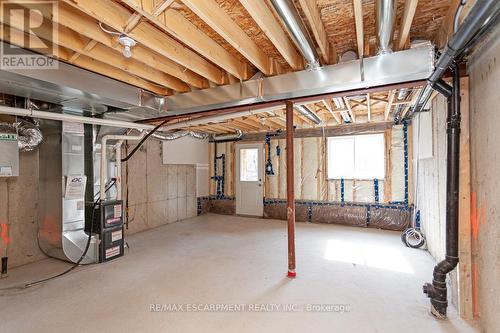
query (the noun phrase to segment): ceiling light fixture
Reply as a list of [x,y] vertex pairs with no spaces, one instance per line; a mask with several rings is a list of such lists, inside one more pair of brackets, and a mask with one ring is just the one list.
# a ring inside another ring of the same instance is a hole
[[118,39],[119,43],[124,46],[123,50],[123,54],[126,58],[130,58],[132,55],[132,53],[131,48],[136,45],[136,41],[133,39],[123,34],[121,34]]

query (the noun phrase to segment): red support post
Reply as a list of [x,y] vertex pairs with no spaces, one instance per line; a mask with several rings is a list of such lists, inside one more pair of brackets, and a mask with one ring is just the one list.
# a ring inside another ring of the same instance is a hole
[[293,144],[294,138],[293,109],[293,103],[289,101],[286,104],[286,139],[287,181],[287,210],[288,232],[288,277],[292,278],[296,277],[295,243],[295,206],[294,183],[294,148]]

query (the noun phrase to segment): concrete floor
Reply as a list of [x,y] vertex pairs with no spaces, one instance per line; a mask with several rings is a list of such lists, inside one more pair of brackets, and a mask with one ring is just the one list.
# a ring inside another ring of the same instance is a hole
[[[164,226],[129,237],[130,251],[124,257],[110,263],[83,267],[61,278],[21,292],[0,292],[0,332],[51,332],[60,331],[93,332],[99,331],[112,332],[305,332],[476,332],[468,324],[458,318],[452,307],[447,321],[436,320],[429,313],[429,301],[422,293],[422,284],[431,278],[434,261],[427,252],[403,247],[396,232],[318,224],[297,223],[297,278],[292,280],[285,277],[287,265],[287,244],[285,222],[280,221],[213,215],[203,216]],[[55,260],[46,260],[10,270],[8,279],[0,280],[0,289],[62,271],[68,265]],[[239,305],[242,312],[151,312],[151,304],[186,304],[215,304]],[[307,304],[347,304],[348,312],[303,312]],[[288,308],[296,311],[263,312],[265,304],[296,304]]]

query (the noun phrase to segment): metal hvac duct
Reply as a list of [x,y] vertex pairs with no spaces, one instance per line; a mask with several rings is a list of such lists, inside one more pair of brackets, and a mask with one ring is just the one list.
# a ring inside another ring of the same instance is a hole
[[[83,110],[98,113],[106,112],[111,107],[128,110],[128,113],[138,113],[143,120],[145,113],[149,118],[164,114],[165,108],[165,102],[163,97],[133,86],[77,67],[54,59],[57,64],[57,69],[32,69],[28,70],[9,68],[1,68],[0,73],[0,91],[11,95],[27,97],[60,105],[77,110]],[[8,46],[7,42],[0,41],[0,46],[4,48]],[[30,50],[22,50],[27,54],[35,54]]]
[[393,37],[394,25],[396,13],[396,0],[377,0],[376,23],[377,21],[377,32],[379,44],[378,54],[384,54],[392,52],[392,41]]
[[313,122],[317,125],[318,125],[322,123],[322,120],[314,113],[309,110],[306,106],[302,105],[295,105],[294,108],[295,110]]
[[307,68],[318,68],[320,64],[318,55],[313,42],[310,36],[307,32],[293,3],[291,0],[271,0],[271,3],[285,25],[291,36],[293,41],[306,60],[307,64]]
[[357,60],[321,67],[315,70],[306,70],[228,85],[179,94],[166,97],[168,115],[177,115],[267,102],[298,98],[308,96],[347,91],[427,79],[434,69],[434,47],[428,42],[425,46],[362,59],[364,61]]

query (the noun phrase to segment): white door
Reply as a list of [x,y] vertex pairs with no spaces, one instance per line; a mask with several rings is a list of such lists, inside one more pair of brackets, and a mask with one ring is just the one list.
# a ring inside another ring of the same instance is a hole
[[236,144],[236,214],[242,215],[263,216],[263,144]]

